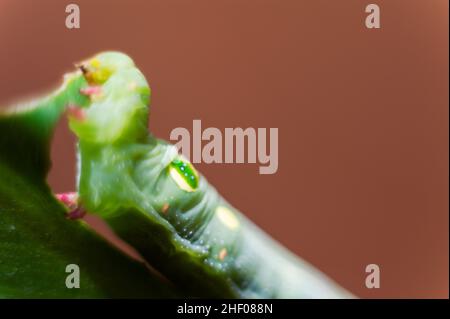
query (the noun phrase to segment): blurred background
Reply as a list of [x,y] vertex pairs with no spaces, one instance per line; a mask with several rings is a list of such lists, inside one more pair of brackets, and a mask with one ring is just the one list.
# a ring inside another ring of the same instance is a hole
[[[226,127],[279,127],[279,169],[275,175],[259,175],[256,164],[196,164],[197,168],[216,186],[223,196],[281,243],[313,264],[356,295],[367,298],[391,298],[448,297],[449,276],[448,147],[448,0],[376,0],[381,9],[381,29],[371,31],[365,27],[365,6],[372,1],[351,0],[339,1],[315,0],[215,0],[116,1],[108,0],[74,1],[81,9],[81,28],[70,30],[65,27],[65,6],[72,2],[57,0],[0,0],[0,105],[4,106],[58,86],[64,72],[72,70],[72,63],[104,50],[121,50],[132,56],[149,81],[153,91],[150,130],[158,136],[167,140],[172,129],[178,127],[192,128],[192,119],[201,119],[203,128],[213,126],[222,130]],[[52,149],[53,168],[48,181],[56,192],[75,190],[75,140],[63,119],[57,130]],[[365,288],[365,266],[372,263],[379,264],[381,271],[381,289]]]

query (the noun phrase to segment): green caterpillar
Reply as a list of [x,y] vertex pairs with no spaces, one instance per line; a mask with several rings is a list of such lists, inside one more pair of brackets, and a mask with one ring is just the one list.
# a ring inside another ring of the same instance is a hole
[[174,283],[193,296],[200,297],[251,298],[335,298],[350,297],[349,293],[333,283],[322,274],[278,244],[224,200],[187,160],[177,153],[176,147],[154,137],[148,131],[149,104],[151,91],[145,78],[128,56],[117,52],[106,52],[84,62],[79,66],[90,86],[81,91],[91,99],[87,106],[72,110],[69,116],[69,125],[79,139],[79,166],[78,188],[80,204],[87,211],[98,214],[115,230],[118,235],[137,249],[147,261]]

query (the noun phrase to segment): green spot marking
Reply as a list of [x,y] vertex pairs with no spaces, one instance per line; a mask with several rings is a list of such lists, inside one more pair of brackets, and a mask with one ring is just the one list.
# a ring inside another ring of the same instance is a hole
[[186,191],[191,192],[198,188],[198,175],[195,169],[190,162],[179,157],[172,161],[169,166],[169,172],[171,176],[180,188]]

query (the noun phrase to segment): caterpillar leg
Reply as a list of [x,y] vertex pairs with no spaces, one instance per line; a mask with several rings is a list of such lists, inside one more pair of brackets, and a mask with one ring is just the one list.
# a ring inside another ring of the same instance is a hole
[[[94,100],[102,96],[102,90],[100,86],[96,86],[95,85],[91,86],[88,86],[79,90],[80,94],[84,95],[88,97],[92,100]],[[78,105],[70,104],[67,108],[68,115],[73,118],[74,118],[79,121],[83,121],[86,117],[86,114],[84,109]]]
[[89,86],[85,88],[80,89],[80,93],[86,96],[91,96],[101,94],[101,86],[97,86],[93,85],[95,86]]
[[82,108],[76,105],[70,104],[67,108],[67,112],[69,116],[78,120],[79,121],[83,121],[85,118],[86,117],[85,112]]
[[86,210],[80,205],[78,203],[78,194],[75,192],[66,192],[68,193],[55,194],[55,197],[69,209],[69,211],[67,214],[67,218],[72,220],[79,219],[83,218],[86,214]]
[[77,207],[77,208],[71,211],[67,214],[67,218],[73,220],[79,219],[83,218],[86,214],[86,210],[82,207]]

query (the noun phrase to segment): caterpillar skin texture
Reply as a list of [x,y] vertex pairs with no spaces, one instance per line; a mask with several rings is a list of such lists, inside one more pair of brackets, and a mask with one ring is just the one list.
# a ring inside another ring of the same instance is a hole
[[145,78],[128,56],[117,52],[105,52],[82,63],[81,68],[90,87],[90,103],[86,108],[80,108],[81,114],[69,116],[69,125],[79,139],[79,180],[78,185],[81,205],[89,212],[98,214],[104,218],[119,236],[135,247],[147,261],[174,283],[185,290],[190,296],[236,298],[342,298],[351,296],[308,264],[292,254],[272,239],[223,199],[213,187],[195,169],[189,162],[177,153],[176,147],[154,137],[149,133],[147,123],[149,113],[150,89]]

